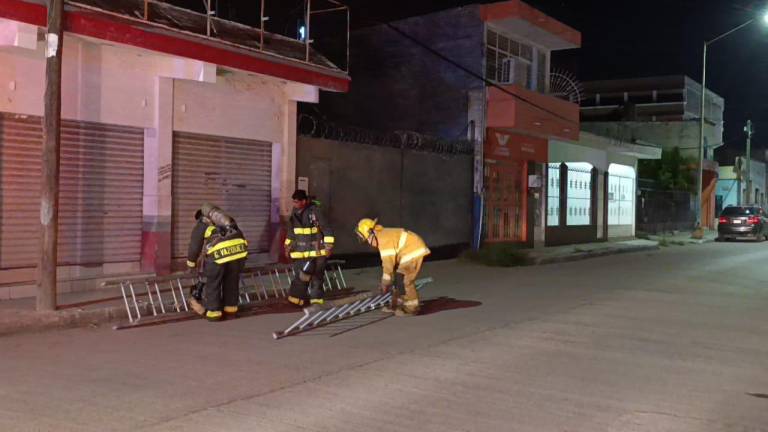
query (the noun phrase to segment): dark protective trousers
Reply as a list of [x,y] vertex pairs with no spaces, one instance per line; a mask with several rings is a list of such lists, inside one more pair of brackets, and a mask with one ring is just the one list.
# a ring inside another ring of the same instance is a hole
[[204,306],[207,311],[222,311],[225,306],[236,307],[239,303],[239,293],[240,275],[245,265],[246,259],[241,259],[221,264],[217,264],[211,259],[207,259],[205,265],[206,284],[204,290]]
[[318,258],[296,260],[293,264],[296,277],[292,280],[288,295],[306,302],[308,299],[323,299],[324,293],[322,287],[327,258],[323,257],[316,257]]

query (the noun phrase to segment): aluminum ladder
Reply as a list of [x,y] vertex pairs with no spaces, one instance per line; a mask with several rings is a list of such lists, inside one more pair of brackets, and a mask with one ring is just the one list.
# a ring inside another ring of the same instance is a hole
[[[276,340],[308,331],[375,310],[387,305],[390,301],[392,296],[391,292],[380,294],[373,292],[367,292],[343,299],[339,301],[334,301],[322,306],[315,305],[303,309],[303,316],[283,331],[274,331],[272,337]],[[418,291],[426,285],[433,282],[433,278],[423,278],[414,282]]]
[[[199,280],[197,274],[183,273],[167,276],[120,280],[106,283],[102,286],[119,286],[130,325],[136,325],[149,318],[168,317],[172,314],[191,313],[188,303],[189,293]],[[291,282],[295,277],[295,273],[291,265],[273,265],[243,270],[240,276],[240,305],[253,305],[287,297]],[[332,260],[327,263],[322,289],[327,292],[349,290],[342,268],[344,261]]]

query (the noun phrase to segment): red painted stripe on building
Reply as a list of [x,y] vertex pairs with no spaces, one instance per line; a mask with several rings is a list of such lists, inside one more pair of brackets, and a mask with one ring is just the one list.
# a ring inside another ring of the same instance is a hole
[[[328,90],[345,92],[349,90],[349,78],[337,76],[288,64],[275,62],[246,53],[209,45],[186,38],[173,36],[141,28],[117,21],[96,12],[78,11],[65,11],[65,30],[72,33],[118,43],[238,69],[316,86]],[[0,0],[0,17],[43,27],[46,27],[47,15],[45,6],[18,0]]]
[[565,24],[549,16],[520,0],[509,0],[500,2],[483,5],[481,11],[482,19],[487,22],[500,21],[511,19],[521,19],[550,33],[557,36],[571,44],[575,47],[581,47],[581,33]]
[[45,6],[37,4],[32,4],[18,0],[0,0],[0,16],[12,20],[26,23],[42,27],[45,27],[47,23],[47,12]]

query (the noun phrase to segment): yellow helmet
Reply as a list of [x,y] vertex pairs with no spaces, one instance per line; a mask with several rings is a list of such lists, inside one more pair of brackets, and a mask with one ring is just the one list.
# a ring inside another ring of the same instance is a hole
[[370,236],[372,231],[376,229],[377,223],[377,219],[363,218],[358,223],[355,232],[358,237],[361,241],[366,241]]

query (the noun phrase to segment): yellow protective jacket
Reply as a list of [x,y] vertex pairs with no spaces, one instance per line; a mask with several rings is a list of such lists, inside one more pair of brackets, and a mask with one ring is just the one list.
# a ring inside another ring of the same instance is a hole
[[[198,221],[193,229],[188,250],[187,265],[190,268],[196,268],[204,255],[211,258],[218,264],[223,264],[228,262],[246,258],[248,254],[247,248],[248,244],[243,235],[239,229],[234,230],[224,237],[220,236],[215,226],[209,225],[201,220]],[[200,256],[204,250],[205,254]]]
[[383,228],[375,230],[383,270],[382,281],[388,284],[394,280],[394,273],[397,268],[414,260],[425,256],[431,253],[420,236],[414,233],[401,228]]

